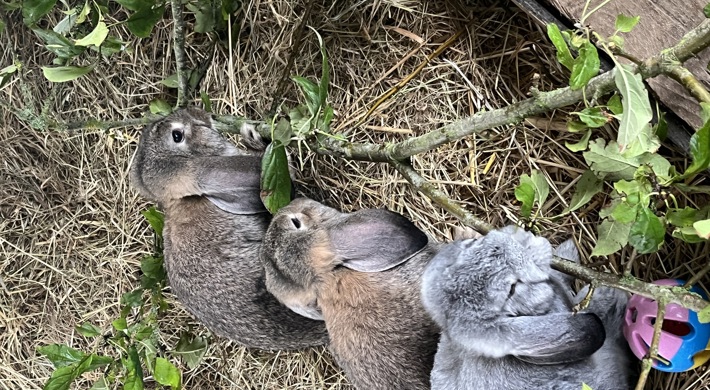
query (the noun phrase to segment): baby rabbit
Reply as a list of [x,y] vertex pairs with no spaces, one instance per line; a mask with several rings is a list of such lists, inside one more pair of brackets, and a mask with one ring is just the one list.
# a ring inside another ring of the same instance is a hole
[[[216,132],[210,114],[195,108],[179,110],[143,129],[130,174],[132,185],[145,197],[159,203],[165,213],[164,240],[165,265],[171,288],[181,303],[199,320],[216,334],[232,339],[245,346],[270,350],[295,349],[326,344],[327,336],[324,324],[298,315],[279,303],[265,288],[263,267],[258,257],[259,248],[271,218],[260,200],[260,154],[240,151]],[[241,131],[250,145],[263,145],[252,127],[244,126]]]
[[[629,389],[629,371],[628,356],[620,344],[622,312],[627,300],[625,293],[611,289],[597,288],[590,310],[599,310],[600,315],[590,312],[572,314],[571,309],[573,302],[568,278],[550,268],[553,251],[548,241],[511,225],[476,240],[463,240],[446,245],[428,266],[423,276],[422,295],[425,308],[442,328],[442,335],[431,376],[432,390],[495,389],[533,389],[580,390],[583,382],[598,390]],[[559,257],[575,260],[579,257],[573,243],[569,240],[556,249]]]
[[352,384],[360,390],[430,389],[429,377],[438,340],[438,329],[423,309],[419,295],[420,279],[426,265],[438,250],[439,244],[429,241],[427,236],[402,215],[384,210],[367,209],[351,213],[342,213],[308,198],[298,198],[276,213],[267,233],[260,253],[265,265],[267,289],[294,311],[311,318],[324,320],[330,337],[330,350]]

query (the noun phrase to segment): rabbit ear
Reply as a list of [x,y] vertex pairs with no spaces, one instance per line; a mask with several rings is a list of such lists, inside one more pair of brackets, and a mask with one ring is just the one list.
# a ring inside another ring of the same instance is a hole
[[261,159],[257,156],[245,155],[243,156],[206,157],[195,158],[194,161],[197,185],[199,191],[198,195],[204,195],[214,204],[222,210],[235,214],[254,214],[266,211],[260,197],[260,167]]
[[542,316],[526,316],[505,318],[501,322],[511,336],[510,341],[513,347],[510,354],[525,362],[544,365],[569,363],[581,360],[590,356],[602,346],[606,336],[602,322],[596,315],[589,313],[572,315],[571,313],[555,313]]
[[347,219],[328,232],[335,252],[343,261],[343,266],[361,272],[381,272],[392,268],[404,262],[423,249],[428,244],[428,237],[410,221],[402,215],[382,209],[367,209],[347,215]]

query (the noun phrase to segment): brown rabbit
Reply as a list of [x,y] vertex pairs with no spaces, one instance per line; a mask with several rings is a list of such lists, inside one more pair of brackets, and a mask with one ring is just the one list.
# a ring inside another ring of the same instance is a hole
[[265,264],[267,288],[282,302],[296,312],[317,319],[324,319],[330,338],[330,350],[353,384],[361,390],[430,389],[429,379],[439,337],[438,328],[426,313],[420,299],[420,279],[429,260],[437,253],[439,244],[429,241],[427,236],[402,215],[384,210],[369,209],[346,214],[306,198],[298,198],[277,213],[268,229],[260,254]]
[[[181,303],[199,320],[215,333],[234,340],[245,346],[264,349],[297,349],[327,343],[327,334],[323,323],[299,316],[278,302],[265,288],[263,267],[258,257],[259,249],[271,218],[260,200],[260,154],[238,150],[215,130],[209,114],[196,108],[188,108],[176,112],[146,127],[143,131],[131,169],[131,183],[144,197],[158,202],[165,212],[164,243],[165,264],[171,288]],[[253,127],[246,126],[241,130],[249,145],[263,145]]]

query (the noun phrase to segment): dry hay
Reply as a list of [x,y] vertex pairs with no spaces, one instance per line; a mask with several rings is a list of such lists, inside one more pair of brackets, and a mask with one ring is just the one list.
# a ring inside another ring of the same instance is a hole
[[[34,351],[39,344],[64,343],[86,349],[85,339],[75,333],[74,326],[87,320],[107,330],[117,314],[119,296],[136,286],[140,257],[150,251],[152,235],[138,213],[149,205],[127,186],[127,173],[139,129],[64,133],[35,131],[3,109],[0,125],[0,276],[0,389],[39,389],[51,372],[51,365]],[[336,109],[336,128],[358,141],[381,142],[423,133],[473,113],[524,99],[532,86],[544,91],[562,85],[565,79],[541,30],[519,11],[502,2],[383,0],[374,2],[350,0],[324,6],[317,1],[308,24],[320,31],[326,43],[332,71],[330,101]],[[518,208],[512,193],[518,177],[534,168],[544,170],[554,190],[541,215],[551,217],[558,214],[570,198],[572,185],[585,166],[580,156],[564,149],[564,142],[576,138],[563,131],[567,112],[558,112],[548,118],[534,118],[521,125],[490,131],[486,138],[473,136],[413,158],[413,164],[420,172],[472,212],[498,227],[515,221]],[[48,111],[67,121],[94,118],[118,120],[140,116],[149,101],[173,93],[157,82],[174,71],[169,19],[159,23],[150,39],[130,40],[131,51],[100,62],[96,72],[66,85],[51,85],[42,78],[39,67],[52,61],[33,34],[21,26],[18,14],[11,14],[3,36],[0,66],[8,65],[17,54],[25,65],[24,81],[35,101],[29,100],[17,78],[0,92],[0,101],[17,109],[37,110],[50,91],[56,90],[57,99]],[[232,52],[218,45],[202,87],[213,100],[215,112],[260,118],[269,108],[291,51],[294,33],[306,5],[302,2],[282,1],[245,1],[238,17],[242,20]],[[446,240],[458,221],[411,188],[388,165],[342,161],[305,152],[297,163],[298,184],[303,193],[347,211],[368,207],[384,207],[404,213],[435,238]],[[351,388],[323,349],[294,352],[249,351],[223,339],[211,344],[203,363],[193,371],[183,367],[186,389],[342,389]],[[668,277],[689,278],[707,262],[708,244],[691,246],[670,240],[660,253],[637,258],[634,273],[646,280]],[[586,256],[593,246],[598,209],[607,200],[600,196],[579,212],[561,219],[543,219],[540,225],[544,235],[554,239],[574,235]],[[350,127],[378,96],[414,70],[438,45],[463,27],[468,31],[356,130]],[[166,345],[174,346],[182,330],[208,333],[173,301],[173,308],[161,321],[161,336]],[[684,389],[708,387],[710,377],[703,368],[691,373],[672,375],[653,373],[648,389]],[[321,74],[316,36],[308,29],[292,73],[309,76]],[[193,64],[203,60],[211,46],[203,35],[188,36],[188,55]],[[283,103],[290,107],[300,100],[291,86]],[[619,271],[620,255],[611,256],[608,268]],[[683,203],[704,202],[708,199],[681,199]],[[122,21],[126,16],[119,13],[111,16]],[[119,27],[122,38],[132,39]],[[706,276],[700,284],[710,287]]]

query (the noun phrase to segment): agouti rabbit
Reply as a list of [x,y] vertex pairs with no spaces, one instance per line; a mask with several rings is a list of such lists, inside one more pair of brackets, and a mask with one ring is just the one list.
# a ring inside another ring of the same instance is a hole
[[260,253],[265,264],[267,288],[282,302],[295,311],[309,317],[324,320],[330,337],[330,350],[355,387],[362,390],[429,389],[429,377],[438,340],[438,329],[422,307],[419,293],[421,276],[426,265],[438,250],[439,244],[429,241],[428,237],[403,216],[390,211],[369,209],[351,213],[343,213],[309,199],[299,198],[276,214],[268,230]]
[[[215,333],[234,340],[245,346],[264,349],[297,349],[327,343],[327,335],[324,324],[298,315],[279,303],[265,288],[263,267],[258,253],[271,217],[260,200],[260,154],[240,151],[216,132],[210,114],[195,108],[188,108],[176,112],[148,126],[143,130],[131,170],[131,182],[141,195],[159,203],[165,212],[164,243],[165,266],[171,288],[181,303],[199,320]],[[254,129],[246,125],[241,132],[250,145],[263,145]]]
[[[513,226],[509,226],[479,239],[458,241],[445,246],[428,266],[423,277],[422,294],[424,306],[443,330],[431,377],[433,390],[494,389],[532,389],[581,390],[583,382],[598,390],[612,390],[629,389],[629,357],[620,341],[622,314],[628,297],[622,291],[598,287],[589,311],[576,314],[571,313],[573,301],[568,278],[550,268],[553,251],[549,241]],[[573,260],[579,257],[573,243],[569,241],[557,248],[557,256]]]

